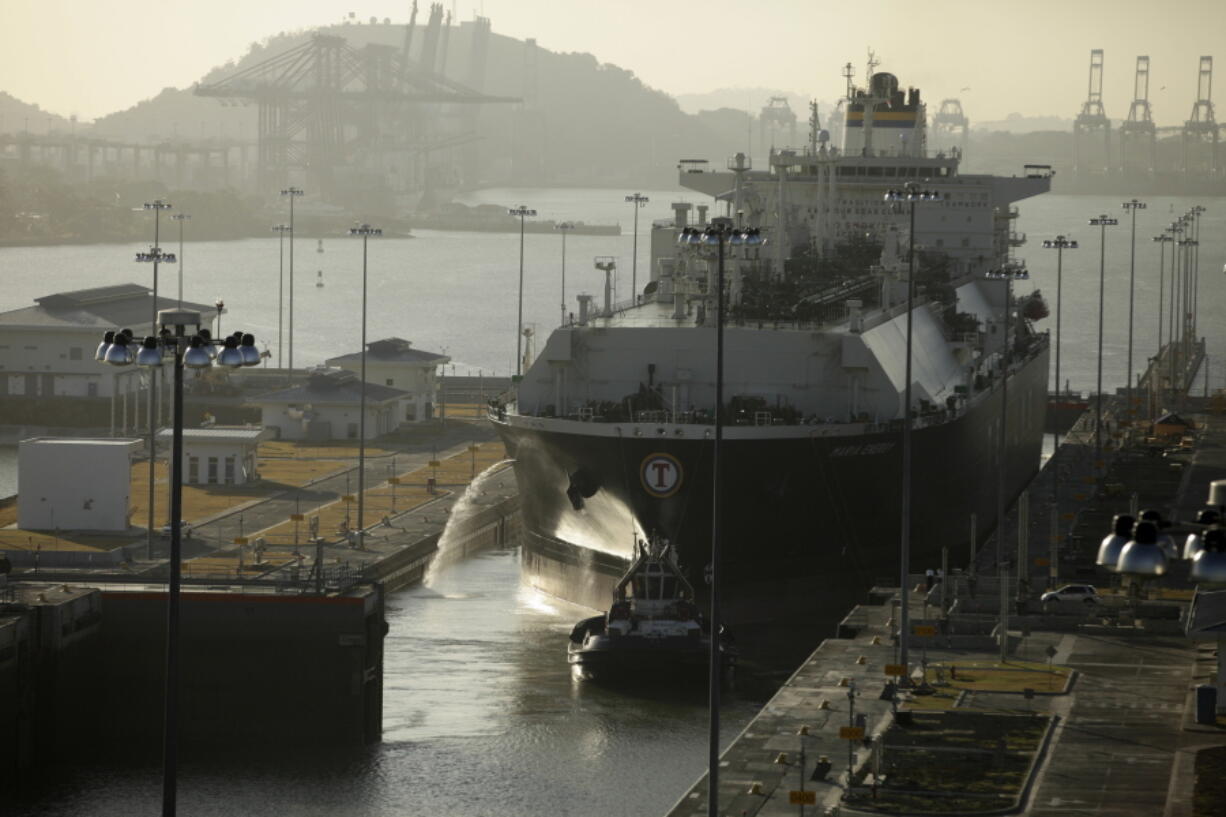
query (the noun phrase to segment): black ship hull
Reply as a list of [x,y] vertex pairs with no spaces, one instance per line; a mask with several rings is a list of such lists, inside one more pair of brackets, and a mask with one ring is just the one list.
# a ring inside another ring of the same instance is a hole
[[[876,581],[897,584],[901,481],[901,427],[853,436],[821,434],[821,427],[798,426],[750,439],[730,428],[723,447],[724,498],[721,510],[721,582],[724,619],[737,634],[776,630],[783,621],[804,622],[823,638]],[[525,578],[542,591],[597,610],[607,607],[633,553],[633,534],[661,533],[677,545],[678,560],[701,595],[705,588],[704,569],[710,562],[712,519],[711,440],[697,427],[585,424],[515,418],[494,422],[515,461],[523,518],[522,560]],[[971,549],[971,515],[976,517],[979,540],[995,527],[998,489],[1001,392],[998,384],[950,420],[923,424],[913,431],[912,572],[940,566],[942,547],[950,548],[950,565],[966,563]],[[1006,503],[1011,503],[1038,470],[1044,429],[1048,351],[1043,347],[1011,375],[1008,385]],[[671,495],[655,496],[644,482],[643,465],[662,454],[678,463],[682,475]]]

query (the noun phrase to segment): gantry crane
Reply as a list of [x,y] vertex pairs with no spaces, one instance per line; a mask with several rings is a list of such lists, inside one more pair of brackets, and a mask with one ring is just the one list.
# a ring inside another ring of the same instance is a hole
[[965,153],[968,136],[969,122],[964,113],[960,100],[951,98],[942,100],[938,111],[932,119],[932,137],[931,141],[940,148],[957,147],[959,153]]
[[1149,80],[1149,56],[1137,56],[1134,86],[1134,94],[1127,119],[1120,125],[1119,138],[1119,170],[1125,174],[1141,173],[1153,175],[1156,165],[1156,129],[1148,96]]
[[[1110,166],[1111,123],[1105,112],[1102,101],[1103,61],[1103,49],[1093,49],[1091,53],[1088,97],[1074,123],[1074,174],[1108,173]],[[1101,131],[1101,154],[1096,155],[1095,146],[1098,142]]]
[[1219,160],[1219,127],[1215,119],[1213,104],[1211,98],[1213,57],[1202,56],[1199,63],[1198,82],[1198,94],[1191,115],[1182,128],[1182,171],[1186,175],[1215,178],[1221,174],[1222,170]]
[[[761,110],[759,115],[760,133],[760,143],[764,148],[783,147],[795,147],[797,117],[790,107],[786,97],[772,96]],[[788,138],[787,144],[777,144],[775,136],[781,136],[786,129]]]
[[517,98],[486,95],[446,77],[439,71],[441,4],[433,4],[418,61],[408,57],[417,15],[415,3],[402,48],[372,44],[356,49],[341,36],[317,34],[298,46],[236,72],[217,82],[195,87],[197,96],[255,101],[258,107],[258,175],[262,193],[285,187],[292,169],[307,175],[303,183],[318,191],[325,200],[339,200],[345,191],[372,180],[399,191],[422,186],[429,179],[420,162],[429,152],[461,145],[476,137],[456,124],[442,122],[442,107],[519,102]]

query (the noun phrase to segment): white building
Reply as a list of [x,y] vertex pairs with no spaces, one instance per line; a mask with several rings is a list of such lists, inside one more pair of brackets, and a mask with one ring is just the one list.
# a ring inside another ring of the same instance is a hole
[[142,444],[142,440],[119,438],[58,438],[44,437],[20,441],[18,455],[18,528],[31,530],[126,531],[129,526],[132,457]]
[[[136,284],[119,285],[48,295],[35,299],[35,305],[0,313],[0,396],[40,396],[109,397],[116,393],[116,378],[134,367],[111,367],[95,360],[94,356],[105,331],[129,328],[138,340],[151,333],[152,289]],[[216,315],[217,307],[185,302],[182,307],[200,312],[206,327]],[[158,296],[157,309],[173,308],[179,305],[177,299]]]
[[[420,422],[430,419],[438,399],[437,368],[451,361],[446,355],[411,348],[411,341],[393,337],[367,343],[366,379],[368,383],[404,390],[409,393],[409,409],[405,421]],[[343,369],[361,375],[361,353],[357,352],[326,360],[326,365]]]
[[[183,446],[182,479],[184,484],[214,484],[239,485],[258,480],[257,451],[259,442],[274,435],[267,428],[243,427],[208,427],[183,429]],[[172,443],[172,429],[162,429],[157,436],[168,456]]]
[[[261,409],[262,424],[272,430],[279,439],[323,441],[330,440],[357,440],[359,436],[362,383],[353,373],[339,369],[317,369],[309,374],[305,382],[282,390],[254,397],[250,402]],[[408,391],[367,382],[365,432],[368,440],[395,430],[406,421],[412,404]]]

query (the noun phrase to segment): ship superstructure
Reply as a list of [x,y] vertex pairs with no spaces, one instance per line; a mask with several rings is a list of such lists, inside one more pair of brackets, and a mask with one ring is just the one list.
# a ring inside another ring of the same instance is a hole
[[[1038,466],[1046,395],[1047,343],[1027,319],[1043,314],[1037,298],[1015,298],[1005,347],[1006,284],[987,275],[1008,261],[1016,201],[1048,190],[1050,175],[1037,168],[1019,178],[959,175],[957,153],[925,156],[924,108],[918,90],[901,91],[892,74],[875,73],[863,91],[849,85],[843,149],[833,148],[814,118],[807,147],[771,151],[767,169],[754,171],[745,155],[734,156],[723,171],[692,160],[681,162],[681,185],[710,196],[729,222],[767,237],[764,245],[727,247],[725,339],[725,551],[732,615],[820,614],[844,609],[847,590],[868,584],[892,565],[899,527],[900,433],[904,415],[907,252],[916,247],[918,296],[914,310],[913,401],[916,478],[914,551],[920,560],[966,539],[972,512],[986,532],[995,522],[997,472],[1005,467],[1007,491],[1013,496]],[[576,318],[554,331],[519,385],[515,404],[498,409],[495,422],[516,460],[525,525],[524,563],[531,580],[547,591],[594,607],[602,604],[631,557],[636,538],[659,534],[675,542],[683,564],[705,566],[710,545],[716,257],[676,239],[684,230],[708,226],[707,206],[674,205],[674,219],[653,225],[651,280],[626,304],[582,296]],[[908,211],[886,203],[885,192],[912,181],[942,198],[915,209],[915,236],[908,235]],[[1009,376],[1007,413],[1002,411],[1002,374]],[[1007,453],[1000,463],[1002,419]]]

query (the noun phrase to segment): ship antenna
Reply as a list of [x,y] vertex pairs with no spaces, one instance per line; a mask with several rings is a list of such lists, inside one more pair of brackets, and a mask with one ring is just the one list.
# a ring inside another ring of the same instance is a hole
[[853,81],[854,75],[854,68],[851,62],[845,64],[843,71],[843,75],[846,81],[846,99],[850,100],[853,99],[854,87]]
[[868,52],[867,70],[866,83],[871,86],[871,80],[877,66],[881,64],[877,58],[873,50],[869,47]]

